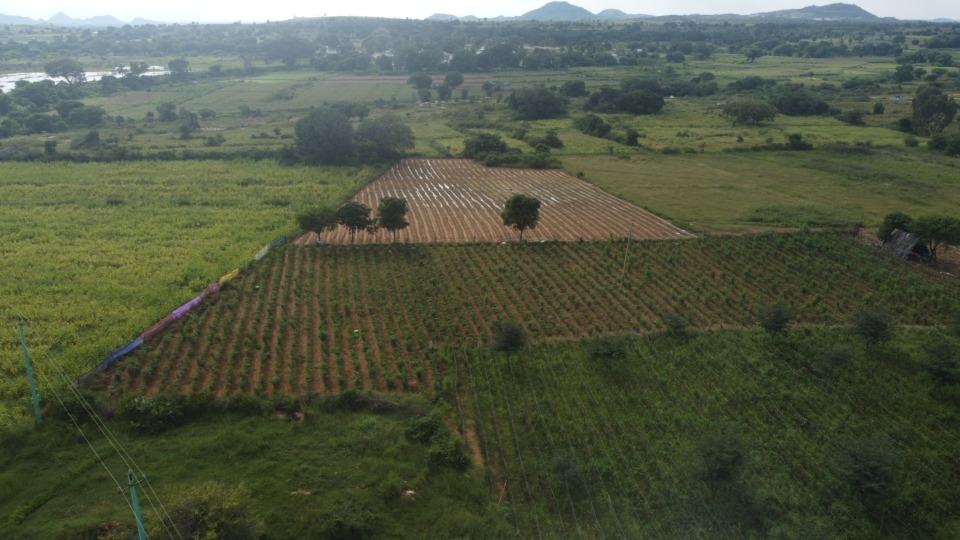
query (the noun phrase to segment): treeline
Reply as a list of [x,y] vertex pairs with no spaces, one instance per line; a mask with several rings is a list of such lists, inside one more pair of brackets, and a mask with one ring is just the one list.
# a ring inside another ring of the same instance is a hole
[[814,57],[845,56],[899,56],[910,35],[929,35],[910,44],[934,48],[957,47],[960,40],[958,25],[892,21],[875,22],[779,21],[760,22],[675,20],[554,22],[538,21],[496,22],[432,21],[339,17],[270,22],[264,24],[154,25],[111,27],[96,30],[62,28],[48,40],[49,29],[26,30],[0,42],[0,60],[8,62],[46,57],[85,55],[144,58],[221,54],[240,56],[250,62],[257,60],[289,66],[310,65],[325,70],[414,72],[439,70],[447,67],[464,72],[502,68],[548,69],[616,64],[632,65],[650,57],[674,61],[706,58],[719,49],[737,53],[755,50],[765,54]]

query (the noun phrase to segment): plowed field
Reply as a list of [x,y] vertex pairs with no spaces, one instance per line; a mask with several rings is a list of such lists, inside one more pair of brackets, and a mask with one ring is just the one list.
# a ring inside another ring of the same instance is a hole
[[[507,199],[515,193],[524,193],[541,199],[540,221],[536,229],[525,231],[524,238],[530,241],[569,241],[606,239],[610,237],[644,239],[669,239],[692,238],[692,234],[679,228],[641,208],[607,193],[593,185],[559,170],[488,168],[466,159],[408,159],[402,161],[356,195],[356,200],[376,210],[382,198],[389,196],[405,198],[409,206],[408,217],[409,227],[397,233],[397,242],[489,242],[516,241],[518,233],[502,224],[500,214]],[[391,233],[383,231],[376,234],[357,233],[355,243],[384,243],[393,241]],[[324,241],[330,243],[350,243],[349,231],[341,227],[325,236]],[[313,240],[316,236],[302,239],[302,244]]]

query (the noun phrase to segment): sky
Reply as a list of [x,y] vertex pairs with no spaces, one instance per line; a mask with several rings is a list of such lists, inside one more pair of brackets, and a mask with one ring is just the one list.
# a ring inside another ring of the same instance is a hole
[[[87,0],[80,2],[65,0],[31,0],[30,2],[2,3],[0,13],[47,20],[59,11],[78,19],[101,15],[111,15],[126,22],[138,17],[163,22],[255,22],[287,20],[296,17],[340,16],[346,15],[378,17],[423,19],[439,12],[459,16],[473,15],[478,17],[517,16],[543,6],[549,0],[486,0],[482,2],[456,2],[436,0],[410,0],[400,1],[370,0],[359,2],[320,2],[316,0],[272,0],[264,2],[244,2],[228,3],[191,0],[142,0],[136,3],[125,0]],[[594,13],[607,9],[619,9],[627,13],[652,15],[737,13],[746,14],[829,4],[837,0],[742,0],[726,3],[704,0],[655,0],[642,2],[634,0],[567,0]],[[940,0],[847,0],[878,16],[905,19],[922,19],[945,18],[960,20],[960,2]]]

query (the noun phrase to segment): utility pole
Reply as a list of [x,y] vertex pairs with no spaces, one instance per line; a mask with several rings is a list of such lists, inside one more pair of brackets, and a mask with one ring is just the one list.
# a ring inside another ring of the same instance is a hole
[[128,486],[131,494],[132,504],[136,521],[139,540],[149,540],[145,530],[143,518],[141,511],[137,490],[137,486],[138,482],[135,477],[132,469],[128,469]]
[[24,331],[24,318],[18,316],[19,335],[23,349],[28,381],[30,387],[36,420],[36,425],[40,425],[44,424],[38,394],[32,368],[31,362]]

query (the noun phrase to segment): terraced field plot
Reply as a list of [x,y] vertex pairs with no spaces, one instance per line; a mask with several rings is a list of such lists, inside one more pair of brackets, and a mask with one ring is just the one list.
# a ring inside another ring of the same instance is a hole
[[[526,231],[523,238],[533,241],[570,241],[606,239],[610,237],[648,239],[669,239],[692,238],[691,234],[637,206],[609,194],[588,183],[559,170],[488,168],[466,159],[408,159],[401,162],[356,195],[355,199],[375,209],[383,197],[392,196],[405,198],[409,205],[409,227],[397,234],[397,242],[496,242],[517,240],[517,232],[503,225],[500,216],[505,202],[514,193],[524,193],[541,199],[540,221],[536,229]],[[392,241],[392,236],[384,230],[376,234],[357,233],[355,243],[384,243]],[[351,243],[347,229],[339,228],[323,240],[332,243]]]

